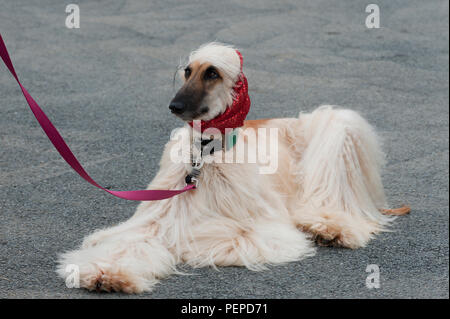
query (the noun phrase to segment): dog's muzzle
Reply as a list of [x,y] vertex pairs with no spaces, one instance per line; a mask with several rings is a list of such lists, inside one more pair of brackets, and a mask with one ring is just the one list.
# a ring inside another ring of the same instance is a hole
[[177,114],[182,114],[186,109],[186,104],[182,102],[178,101],[172,101],[169,106],[169,110],[170,109],[172,113]]

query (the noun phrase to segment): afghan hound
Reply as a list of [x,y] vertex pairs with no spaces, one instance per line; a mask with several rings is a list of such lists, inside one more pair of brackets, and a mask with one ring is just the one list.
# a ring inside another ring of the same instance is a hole
[[[178,189],[195,182],[195,188],[172,198],[156,201],[141,202],[133,216],[121,224],[95,232],[85,238],[79,248],[61,255],[57,271],[60,276],[67,279],[69,269],[76,267],[80,286],[91,290],[136,293],[148,291],[163,277],[178,273],[177,264],[185,263],[193,267],[244,266],[252,270],[263,270],[269,265],[298,261],[315,253],[315,242],[320,245],[349,247],[353,249],[365,246],[374,235],[387,229],[394,216],[409,212],[409,207],[389,211],[380,175],[384,159],[378,136],[371,125],[355,111],[323,105],[309,114],[301,113],[298,118],[244,120],[250,104],[247,92],[247,81],[242,71],[242,56],[235,48],[218,43],[207,43],[191,53],[186,64],[178,71],[184,83],[169,105],[170,111],[187,124],[173,133],[162,154],[159,170],[147,189]],[[195,123],[207,125],[213,132],[198,131]],[[225,131],[218,127],[223,117],[230,128]]]

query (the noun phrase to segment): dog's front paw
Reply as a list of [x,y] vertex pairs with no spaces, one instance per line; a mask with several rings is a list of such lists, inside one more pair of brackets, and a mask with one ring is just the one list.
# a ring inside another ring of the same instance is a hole
[[[141,293],[145,291],[150,291],[153,286],[157,283],[157,279],[150,280],[137,276],[127,269],[127,267],[122,267],[114,265],[107,268],[100,268],[100,272],[96,273],[95,279],[85,283],[83,287],[89,290],[94,290],[98,292],[102,291],[109,292]],[[88,275],[88,279],[93,277]]]
[[124,260],[116,260],[110,256],[104,256],[104,251],[94,248],[89,249],[82,249],[69,252],[62,255],[57,268],[57,273],[66,281],[66,285],[71,288],[85,288],[91,291],[119,292],[132,293],[140,293],[146,291],[150,291],[157,281],[154,277],[145,276],[135,268],[139,266],[132,263],[128,263]]

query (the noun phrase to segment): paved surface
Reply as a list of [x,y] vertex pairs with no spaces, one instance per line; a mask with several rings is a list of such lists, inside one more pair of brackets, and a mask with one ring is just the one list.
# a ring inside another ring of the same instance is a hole
[[[1,0],[0,5],[0,31],[6,41],[21,80],[54,122],[91,175],[101,183],[116,189],[144,188],[156,172],[160,153],[171,129],[181,124],[168,111],[167,104],[173,94],[172,76],[179,59],[202,43],[213,40],[233,43],[242,49],[253,103],[249,118],[296,116],[300,110],[309,111],[321,104],[337,104],[358,110],[375,125],[383,137],[388,159],[384,177],[387,193],[393,206],[405,203],[412,205],[412,214],[398,219],[394,232],[381,235],[366,248],[355,251],[321,247],[315,257],[256,273],[240,268],[190,270],[193,276],[174,276],[158,285],[153,293],[140,295],[145,298],[237,297],[310,298],[325,297],[440,298],[449,296],[449,146],[449,102],[448,1],[376,1],[381,10],[381,29],[367,29],[364,24],[367,1],[330,2],[326,1],[146,1],[76,1],[81,7],[81,29],[68,30],[65,26],[65,5],[56,0],[41,0],[39,5],[13,0]],[[84,236],[96,229],[125,220],[133,214],[136,203],[117,199],[86,184],[61,160],[38,126],[13,79],[4,66],[0,67],[0,297],[39,297],[112,298],[129,296],[118,294],[98,294],[68,289],[54,273],[57,254],[76,247]],[[381,289],[368,290],[365,286],[367,264],[379,264],[381,271]]]

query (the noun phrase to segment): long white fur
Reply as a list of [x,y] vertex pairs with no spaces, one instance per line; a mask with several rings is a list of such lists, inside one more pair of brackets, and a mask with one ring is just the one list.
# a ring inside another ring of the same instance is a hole
[[[159,279],[178,272],[175,265],[184,262],[196,267],[238,265],[261,271],[266,265],[297,261],[316,252],[307,233],[336,241],[341,245],[352,248],[363,247],[375,233],[385,229],[391,220],[377,210],[387,206],[379,173],[384,158],[377,137],[372,127],[356,112],[325,106],[309,114],[301,114],[298,119],[281,119],[268,121],[265,125],[279,127],[279,157],[281,162],[277,174],[263,175],[258,173],[258,164],[206,164],[202,169],[199,189],[165,200],[141,203],[132,218],[114,227],[97,231],[85,238],[80,248],[63,254],[60,259],[57,271],[62,278],[67,278],[66,267],[71,264],[78,265],[80,272],[80,286],[88,289],[119,290],[131,293],[150,291]],[[215,43],[201,47],[190,55],[190,62],[196,61],[212,63],[229,77],[231,81],[239,75],[240,62],[232,47]],[[189,169],[185,164],[172,162],[170,158],[171,149],[180,145],[171,140],[166,146],[160,162],[160,169],[148,189],[181,189]],[[191,135],[190,126],[182,129],[183,134]],[[237,143],[247,143],[243,137]],[[223,152],[218,152],[213,156],[223,156]],[[246,145],[251,149],[257,145]]]

